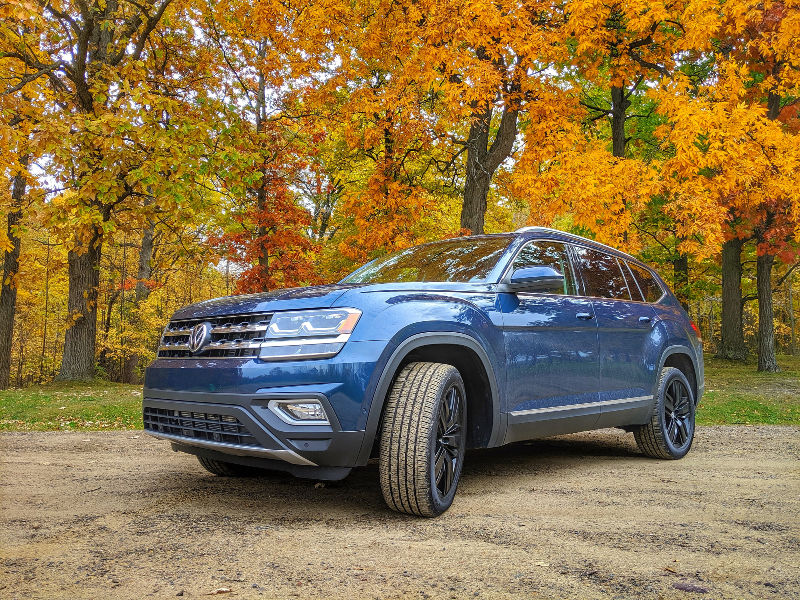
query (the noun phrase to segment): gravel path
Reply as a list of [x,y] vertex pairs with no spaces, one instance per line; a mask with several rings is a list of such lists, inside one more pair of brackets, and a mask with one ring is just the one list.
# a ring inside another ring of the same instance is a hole
[[454,506],[439,519],[427,520],[393,514],[382,503],[375,464],[359,470],[340,483],[324,485],[277,475],[237,480],[218,478],[206,473],[191,456],[171,452],[169,445],[138,432],[0,433],[0,598],[127,598],[224,597],[429,598],[800,598],[800,427],[706,427],[698,429],[694,450],[681,462],[647,460],[637,453],[632,436],[617,430],[603,430],[469,454]]

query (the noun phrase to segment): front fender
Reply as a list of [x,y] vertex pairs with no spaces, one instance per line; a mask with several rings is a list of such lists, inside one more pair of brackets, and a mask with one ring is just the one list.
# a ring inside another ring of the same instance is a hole
[[463,332],[442,330],[440,331],[429,331],[412,334],[387,348],[388,357],[380,362],[380,367],[375,369],[375,385],[368,388],[373,390],[364,400],[364,408],[368,413],[363,444],[359,453],[358,465],[366,464],[370,456],[379,425],[384,403],[395,374],[407,355],[415,349],[429,345],[458,345],[468,348],[476,353],[485,368],[490,385],[494,417],[489,447],[500,445],[505,434],[506,426],[506,417],[500,410],[500,392],[496,375],[495,365],[483,345],[473,336]]

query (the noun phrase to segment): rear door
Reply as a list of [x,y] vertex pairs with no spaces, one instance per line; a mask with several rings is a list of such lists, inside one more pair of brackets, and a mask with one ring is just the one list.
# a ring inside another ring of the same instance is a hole
[[599,400],[604,416],[597,425],[611,425],[624,424],[630,413],[651,405],[656,367],[649,359],[653,354],[650,347],[657,344],[656,313],[652,306],[645,302],[642,294],[625,261],[614,255],[589,247],[575,245],[574,253],[586,295],[591,298],[598,327],[599,359]]
[[507,360],[507,386],[506,409],[509,414],[509,435],[506,442],[591,428],[598,418],[598,350],[597,327],[591,299],[577,296],[578,283],[566,244],[558,241],[534,240],[525,245],[515,259],[511,270],[538,265],[550,266],[565,276],[563,288],[534,293],[530,292],[499,293]]

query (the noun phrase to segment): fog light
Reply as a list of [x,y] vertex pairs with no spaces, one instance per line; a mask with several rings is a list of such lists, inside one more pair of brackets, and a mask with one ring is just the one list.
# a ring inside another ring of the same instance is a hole
[[290,424],[315,425],[329,425],[329,421],[323,406],[318,400],[299,400],[295,401],[285,400],[271,400],[268,407],[280,418],[284,421]]

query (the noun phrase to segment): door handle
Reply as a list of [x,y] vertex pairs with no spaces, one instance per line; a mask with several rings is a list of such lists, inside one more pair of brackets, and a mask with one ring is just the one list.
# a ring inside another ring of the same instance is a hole
[[646,316],[643,316],[639,317],[639,322],[642,323],[649,323],[651,322],[651,318]]
[[580,312],[576,314],[576,318],[583,320],[589,320],[593,318],[593,314],[586,312]]

